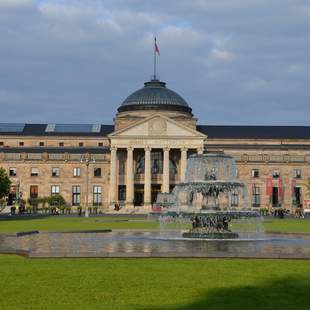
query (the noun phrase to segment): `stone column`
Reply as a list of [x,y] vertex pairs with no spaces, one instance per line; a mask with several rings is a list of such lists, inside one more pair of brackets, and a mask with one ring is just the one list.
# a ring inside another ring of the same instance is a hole
[[188,152],[187,148],[182,148],[181,150],[181,154],[180,171],[180,181],[183,182],[184,182],[185,178],[186,169],[187,157],[187,150]]
[[197,153],[201,155],[202,154],[203,154],[204,149],[205,148],[201,147],[197,149]]
[[145,153],[144,174],[144,206],[148,206],[147,207],[151,205],[151,149],[150,147],[146,147],[145,149]]
[[126,178],[126,204],[129,206],[133,206],[134,192],[134,182],[133,163],[133,149],[134,148],[131,147],[127,148],[127,155]]
[[110,173],[110,180],[109,199],[109,205],[111,206],[115,204],[117,195],[117,171],[117,148],[115,147],[111,147],[111,154]]
[[170,170],[169,163],[170,165],[169,158],[169,153],[170,149],[168,148],[164,148],[163,151],[163,178],[162,189],[162,193],[169,193],[170,191]]

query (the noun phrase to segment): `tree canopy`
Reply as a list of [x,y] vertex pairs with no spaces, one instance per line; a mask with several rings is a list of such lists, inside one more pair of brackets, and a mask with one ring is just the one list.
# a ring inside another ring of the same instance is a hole
[[6,197],[9,193],[10,192],[10,188],[11,182],[6,172],[6,170],[0,167],[0,199],[2,199]]

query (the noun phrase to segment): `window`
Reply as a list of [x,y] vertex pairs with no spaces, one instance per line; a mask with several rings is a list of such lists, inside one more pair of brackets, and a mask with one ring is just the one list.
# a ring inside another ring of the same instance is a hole
[[239,204],[239,196],[237,192],[233,192],[231,195],[231,206],[233,207],[237,207]]
[[73,206],[77,206],[80,205],[80,186],[73,186],[72,189],[72,204]]
[[39,142],[39,146],[41,147],[44,146],[44,142]]
[[36,185],[31,185],[30,188],[30,198],[38,198],[38,186]]
[[80,177],[80,168],[79,167],[75,167],[73,170],[73,176],[76,177]]
[[59,195],[60,193],[60,186],[58,185],[52,185],[51,188],[51,194],[52,196]]
[[101,177],[101,168],[94,168],[94,177]]
[[19,146],[24,146],[24,142],[19,142]]
[[301,173],[301,169],[294,169],[293,172],[293,177],[297,179],[300,179],[302,175]]
[[3,146],[4,144],[4,142],[2,141],[0,141],[0,146]]
[[93,186],[93,205],[96,206],[97,206],[101,205],[102,201],[102,195],[101,197],[102,191],[102,190],[101,186],[95,186],[97,185]]
[[64,147],[64,142],[59,142],[59,147]]
[[144,173],[144,156],[140,155],[137,156],[136,165],[136,172],[137,174],[141,174]]
[[98,145],[99,147],[103,147],[103,143],[101,142],[99,142]]
[[52,177],[59,177],[60,175],[60,168],[56,167],[53,167],[52,170]]
[[123,201],[127,200],[126,199],[126,186],[124,185],[119,185],[118,190],[118,200]]
[[16,168],[9,168],[9,176],[14,177],[17,175],[17,171]]
[[255,207],[259,207],[260,205],[260,187],[254,184],[252,188],[252,206]]
[[159,152],[155,151],[151,153],[151,168],[152,174],[156,174],[164,172],[163,171],[163,156],[162,152]]
[[251,174],[253,178],[258,178],[259,176],[259,170],[257,169],[252,169],[252,173]]
[[38,168],[31,168],[31,176],[38,176],[39,173]]
[[280,176],[280,172],[278,170],[274,170],[272,174],[273,178],[279,178]]
[[79,147],[83,147],[84,145],[84,143],[83,142],[79,142]]
[[125,161],[121,160],[119,162],[119,173],[120,175],[124,175],[125,173]]

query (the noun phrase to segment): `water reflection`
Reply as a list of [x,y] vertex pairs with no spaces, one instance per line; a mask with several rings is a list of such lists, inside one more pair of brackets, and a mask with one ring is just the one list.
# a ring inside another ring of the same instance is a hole
[[267,235],[263,238],[254,240],[248,239],[229,240],[225,241],[221,240],[195,240],[191,239],[187,240],[181,237],[181,232],[170,231],[160,232],[146,232],[120,231],[122,232],[100,233],[42,233],[23,237],[9,236],[0,239],[0,251],[6,251],[25,250],[34,256],[109,256],[144,256],[160,256],[189,257],[193,256],[208,257],[212,257],[216,256],[223,257],[294,257],[310,258],[310,235]]

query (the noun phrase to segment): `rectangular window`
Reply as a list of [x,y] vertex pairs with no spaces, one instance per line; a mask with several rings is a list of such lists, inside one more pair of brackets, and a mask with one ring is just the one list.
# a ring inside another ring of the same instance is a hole
[[101,177],[101,168],[94,168],[94,177]]
[[73,176],[76,177],[80,177],[80,174],[81,172],[79,167],[75,167],[73,170]]
[[39,173],[38,168],[33,167],[32,169],[31,167],[31,176],[38,176]]
[[19,142],[19,146],[24,146],[24,142]]
[[293,172],[293,177],[297,179],[300,179],[302,177],[301,170],[302,169],[294,169]]
[[83,142],[79,142],[79,147],[83,147],[84,145],[84,143]]
[[31,185],[30,188],[30,198],[38,198],[38,186],[36,185]]
[[59,177],[60,175],[60,168],[56,167],[53,167],[52,170],[52,177]]
[[121,160],[119,160],[119,173],[120,175],[124,175],[125,173],[125,169],[126,165],[125,167],[125,161]]
[[95,186],[97,185],[93,186],[93,205],[96,206],[100,206],[102,202],[102,190],[101,186]]
[[58,185],[52,185],[51,188],[51,194],[52,196],[59,195],[60,193],[60,186]]
[[41,147],[44,146],[44,142],[39,142],[39,146]]
[[231,206],[233,207],[237,207],[239,204],[239,197],[238,193],[234,192],[231,194]]
[[103,147],[103,143],[101,142],[99,142],[98,145],[99,147]]
[[72,186],[72,205],[75,206],[79,206],[80,204],[80,186]]
[[2,141],[0,141],[0,146],[4,146],[4,142]]
[[14,177],[17,175],[17,171],[16,168],[9,168],[9,176]]
[[252,190],[252,206],[255,207],[259,207],[260,205],[260,187],[256,185],[253,185]]
[[127,200],[126,199],[126,185],[119,185],[118,188],[118,200],[123,201]]
[[59,142],[59,147],[64,147],[64,142]]
[[252,173],[251,174],[253,178],[258,178],[259,176],[259,170],[257,169],[252,169]]
[[272,174],[273,178],[279,178],[280,176],[280,171],[278,170],[274,170]]

